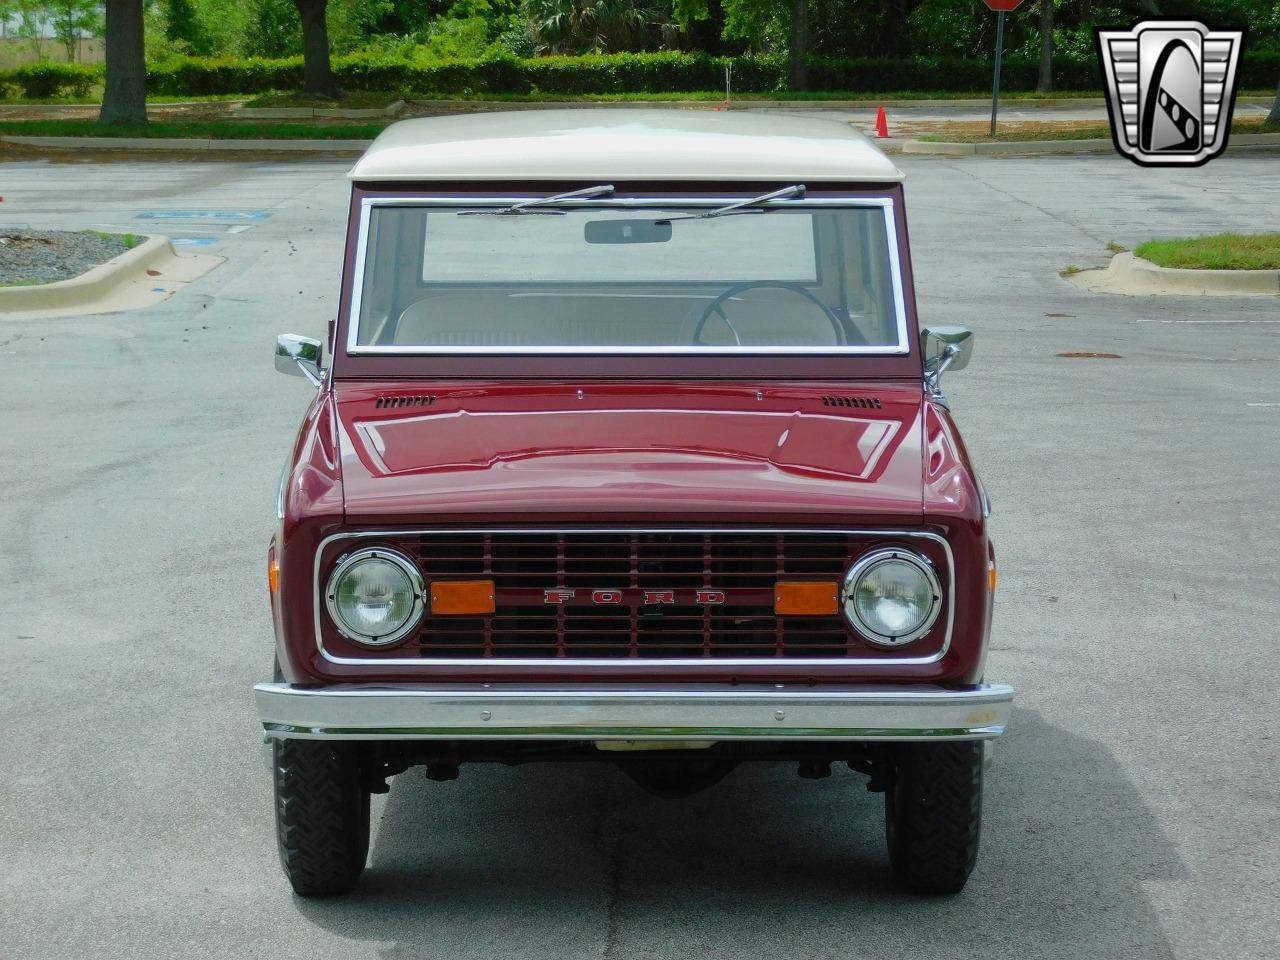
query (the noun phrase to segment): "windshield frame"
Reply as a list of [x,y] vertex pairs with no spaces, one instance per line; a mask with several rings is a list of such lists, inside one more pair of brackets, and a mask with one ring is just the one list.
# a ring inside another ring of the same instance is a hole
[[[359,344],[360,313],[373,209],[380,207],[475,208],[503,209],[538,197],[481,193],[460,195],[443,193],[435,194],[388,194],[360,197],[357,243],[351,268],[352,283],[350,302],[345,311],[345,351],[350,356],[498,356],[502,357],[565,356],[736,357],[747,356],[909,356],[911,347],[895,200],[885,195],[810,196],[766,201],[760,207],[767,210],[790,210],[848,208],[880,208],[884,219],[895,342],[887,344],[754,346],[638,345],[534,345],[518,347],[474,345],[470,346]],[[710,192],[702,196],[652,194],[644,197],[615,195],[558,202],[555,208],[568,210],[661,208],[665,211],[686,209],[694,213],[721,208],[740,199]],[[768,216],[744,211],[726,216]],[[698,230],[696,220],[682,229]]]
[[[609,381],[613,380],[786,381],[830,382],[876,380],[920,381],[923,371],[920,332],[903,186],[900,182],[833,181],[807,185],[807,198],[838,201],[879,198],[892,201],[901,281],[905,301],[909,352],[900,354],[621,354],[352,354],[347,351],[356,265],[365,199],[423,200],[429,198],[466,198],[471,202],[502,197],[534,197],[581,188],[586,181],[512,179],[502,183],[452,180],[389,182],[353,182],[348,207],[339,301],[331,323],[329,381],[413,382],[434,380],[535,381]],[[720,182],[676,180],[614,180],[615,198],[675,204],[684,199],[714,197],[723,205],[791,185],[792,180],[728,180]]]

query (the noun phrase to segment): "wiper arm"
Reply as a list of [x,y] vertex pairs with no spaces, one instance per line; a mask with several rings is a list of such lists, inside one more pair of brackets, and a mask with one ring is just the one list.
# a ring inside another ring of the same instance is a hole
[[584,199],[611,195],[616,191],[612,184],[604,184],[545,197],[522,201],[503,208],[460,211],[460,215],[500,215],[545,214],[564,215],[565,211],[557,209],[542,209],[543,207],[569,200]]
[[801,198],[805,197],[806,189],[803,184],[797,184],[752,198],[746,199],[701,213],[663,218],[655,222],[665,223],[677,220],[692,220],[707,219],[740,213],[766,213],[764,205],[769,201],[780,199]]

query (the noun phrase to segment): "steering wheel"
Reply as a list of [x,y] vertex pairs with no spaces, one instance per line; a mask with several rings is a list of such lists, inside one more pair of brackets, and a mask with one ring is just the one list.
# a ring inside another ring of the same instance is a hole
[[691,337],[691,344],[707,345],[700,338],[706,323],[713,313],[719,316],[732,333],[737,346],[743,345],[737,330],[724,311],[723,306],[726,301],[737,295],[752,289],[781,289],[799,295],[819,308],[830,323],[835,333],[836,343],[841,345],[845,340],[844,329],[837,315],[811,292],[799,283],[775,280],[741,282],[729,287],[713,300],[703,312],[694,327]]

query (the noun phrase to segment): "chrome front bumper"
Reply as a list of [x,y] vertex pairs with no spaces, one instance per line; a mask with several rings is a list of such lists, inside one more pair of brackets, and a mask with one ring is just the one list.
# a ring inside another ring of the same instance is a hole
[[570,687],[551,685],[474,684],[407,684],[298,687],[283,683],[260,683],[254,689],[265,738],[372,740],[459,739],[590,740],[967,740],[995,738],[1005,731],[1014,691],[1009,685],[989,684],[957,690],[925,685],[750,685],[690,686],[662,685]]

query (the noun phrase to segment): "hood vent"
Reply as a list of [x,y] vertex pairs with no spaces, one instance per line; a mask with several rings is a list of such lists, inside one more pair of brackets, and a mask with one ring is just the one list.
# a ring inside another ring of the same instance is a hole
[[855,396],[843,396],[827,395],[822,397],[823,406],[868,409],[882,409],[881,399]]
[[424,407],[433,405],[437,398],[433,395],[400,395],[396,396],[384,396],[377,399],[375,405],[375,409],[394,409]]

